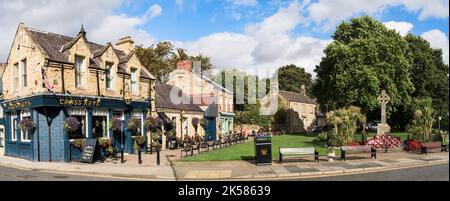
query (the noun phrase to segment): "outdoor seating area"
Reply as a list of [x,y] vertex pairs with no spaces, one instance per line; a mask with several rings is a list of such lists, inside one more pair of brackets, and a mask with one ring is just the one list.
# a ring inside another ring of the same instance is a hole
[[186,140],[183,144],[182,148],[180,149],[182,154],[181,153],[181,157],[183,157],[183,153],[185,153],[184,156],[193,156],[195,153],[200,154],[203,152],[208,152],[213,150],[217,150],[222,148],[231,146],[236,144],[249,142],[248,141],[248,135],[243,135],[239,133],[236,133],[232,134],[226,135],[216,140],[211,140],[200,138],[202,139],[192,140]]

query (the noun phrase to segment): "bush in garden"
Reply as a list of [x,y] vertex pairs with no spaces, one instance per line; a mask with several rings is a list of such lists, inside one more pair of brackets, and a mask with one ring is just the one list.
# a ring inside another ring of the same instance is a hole
[[422,142],[426,142],[430,141],[431,138],[432,128],[434,121],[434,110],[432,106],[432,102],[431,98],[424,98],[422,99],[418,99],[414,100],[413,104],[414,114],[411,127],[409,130],[412,139],[421,141]]
[[413,140],[407,140],[405,144],[406,144],[404,148],[407,151],[413,151],[420,150],[421,148],[421,143],[419,141]]
[[331,146],[340,146],[351,143],[353,139],[354,134],[356,133],[357,125],[358,123],[362,123],[365,121],[365,117],[361,113],[361,108],[354,106],[350,106],[326,113],[327,121],[332,125],[334,129],[330,133],[328,141],[334,145]]
[[328,137],[328,136],[327,132],[320,132],[317,137],[320,141],[327,141]]

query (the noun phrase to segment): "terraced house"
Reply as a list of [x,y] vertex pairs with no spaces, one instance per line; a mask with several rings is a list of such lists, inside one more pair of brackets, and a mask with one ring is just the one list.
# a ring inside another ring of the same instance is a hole
[[[102,45],[88,41],[87,34],[83,28],[73,37],[37,30],[20,23],[11,46],[2,78],[3,88],[2,106],[4,110],[5,136],[5,155],[19,157],[36,161],[68,161],[72,158],[79,158],[79,154],[71,145],[71,140],[83,138],[107,138],[112,139],[114,145],[121,143],[118,136],[124,135],[123,143],[126,153],[133,153],[133,142],[132,133],[124,129],[113,129],[109,126],[113,119],[121,120],[122,125],[126,125],[129,119],[134,118],[141,120],[141,127],[134,135],[147,135],[142,123],[152,105],[151,97],[155,96],[153,88],[155,79],[143,66],[134,52],[133,40],[129,37],[121,38],[114,46],[110,43]],[[65,123],[69,117],[77,123],[75,129],[68,131]]]

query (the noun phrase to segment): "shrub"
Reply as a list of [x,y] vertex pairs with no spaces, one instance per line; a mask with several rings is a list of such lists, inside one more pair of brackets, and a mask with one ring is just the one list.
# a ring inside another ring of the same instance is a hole
[[112,140],[110,139],[104,138],[100,138],[99,141],[99,145],[104,148],[107,148],[112,145]]
[[321,141],[327,141],[328,137],[328,136],[327,132],[322,132],[316,137]]
[[413,140],[408,140],[406,143],[406,145],[404,149],[407,151],[411,151],[420,150],[421,148],[421,143],[419,141]]

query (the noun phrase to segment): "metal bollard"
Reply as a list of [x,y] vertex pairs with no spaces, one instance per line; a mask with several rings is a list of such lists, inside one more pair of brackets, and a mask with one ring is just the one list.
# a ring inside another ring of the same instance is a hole
[[141,151],[141,149],[138,149],[138,164],[142,164]]
[[157,153],[157,164],[159,167],[160,163],[160,152],[158,148]]

